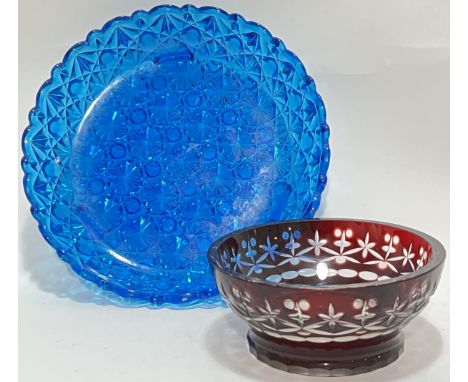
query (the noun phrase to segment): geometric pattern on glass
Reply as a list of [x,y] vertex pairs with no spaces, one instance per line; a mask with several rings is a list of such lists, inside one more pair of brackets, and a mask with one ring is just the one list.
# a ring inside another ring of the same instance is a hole
[[233,311],[246,321],[250,328],[248,336],[249,349],[259,360],[282,370],[306,375],[329,376],[358,374],[380,368],[396,360],[403,352],[404,340],[401,330],[425,308],[439,283],[446,252],[440,242],[426,234],[405,227],[384,223],[346,219],[316,219],[288,221],[255,226],[229,234],[218,240],[210,247],[209,256],[220,292]]
[[381,281],[412,273],[422,268],[431,259],[432,251],[428,243],[418,238],[411,238],[410,242],[403,244],[398,233],[393,235],[387,232],[374,229],[373,232],[360,229],[358,234],[350,227],[342,226],[329,232],[325,229],[316,229],[306,236],[299,230],[285,232],[260,238],[253,235],[241,241],[241,246],[232,243],[231,247],[227,244],[218,260],[221,267],[226,270],[236,272],[248,277],[254,277],[274,283],[304,283],[323,282],[332,278],[335,284],[347,284],[351,281]]
[[217,305],[220,299],[206,259],[206,251],[212,241],[229,232],[249,225],[292,218],[312,217],[319,206],[329,162],[328,131],[324,105],[302,63],[262,26],[215,8],[161,6],[109,21],[100,31],[92,31],[85,41],[74,46],[66,53],[62,63],[54,67],[50,79],[41,87],[23,139],[24,187],[41,233],[76,273],[108,290],[158,306]]

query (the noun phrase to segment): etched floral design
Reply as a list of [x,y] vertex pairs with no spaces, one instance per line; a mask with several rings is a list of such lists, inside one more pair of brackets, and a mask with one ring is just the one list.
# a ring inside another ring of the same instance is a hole
[[[278,237],[267,236],[264,242],[259,244],[254,237],[242,242],[242,249],[238,252],[232,250],[231,263],[231,268],[246,273],[248,277],[253,274],[260,275],[266,268],[271,270],[265,277],[269,280],[279,282],[284,278],[289,279],[302,276],[307,277],[323,277],[323,272],[318,272],[318,267],[323,267],[327,264],[328,274],[324,277],[332,277],[336,276],[348,278],[356,276],[366,281],[381,280],[415,271],[426,264],[428,260],[428,249],[420,245],[418,257],[415,252],[413,243],[403,246],[398,235],[385,234],[382,239],[383,243],[379,249],[377,245],[378,240],[373,240],[369,231],[362,237],[355,237],[354,231],[348,228],[334,230],[336,240],[330,241],[323,237],[317,229],[311,233],[312,238],[307,237],[303,240],[299,240],[302,234],[297,230],[293,232],[285,231]],[[290,268],[286,272],[275,274],[273,269],[280,269],[285,265],[292,267],[298,267],[298,269]],[[358,264],[365,267],[357,271],[352,266]],[[312,264],[303,268],[302,263]],[[221,263],[225,263],[226,256],[224,255]],[[332,266],[334,262],[339,271]],[[280,245],[282,239],[284,244]]]
[[308,239],[308,243],[310,244],[310,248],[306,248],[303,253],[306,253],[312,250],[314,251],[315,256],[320,256],[321,250],[325,245],[328,241],[324,239],[320,239],[318,230],[315,231],[314,239]]
[[310,301],[304,298],[297,300],[287,298],[283,300],[281,306],[273,306],[269,300],[265,297],[263,305],[256,306],[249,294],[232,287],[232,297],[229,301],[234,310],[253,325],[255,329],[277,337],[285,336],[289,339],[314,342],[327,342],[336,340],[342,342],[352,341],[361,338],[373,337],[390,333],[403,325],[416,315],[428,301],[430,296],[428,283],[425,281],[412,290],[409,296],[403,300],[397,295],[392,306],[379,307],[379,301],[375,297],[367,299],[357,298],[351,304],[350,308],[354,309],[357,313],[337,311],[334,303],[330,301],[325,311],[312,312],[312,306]]
[[376,243],[372,242],[370,242],[369,232],[367,232],[366,236],[364,241],[360,239],[358,239],[358,244],[362,249],[362,256],[364,260],[367,256],[369,252],[375,256],[379,254],[373,249],[376,245]]
[[396,273],[400,273],[398,271],[392,263],[393,262],[401,260],[402,258],[401,256],[397,256],[392,258],[391,255],[396,252],[394,244],[398,244],[399,240],[398,236],[390,237],[390,235],[385,235],[385,241],[389,243],[381,247],[384,252],[383,256],[375,251],[370,252],[377,260],[373,260],[365,262],[365,264],[371,264],[369,265],[377,264],[379,269],[384,269],[389,268]]
[[[297,249],[300,248],[300,243],[296,241],[294,236],[292,233],[289,237],[289,242],[284,247],[289,250],[289,253],[280,253],[279,255],[285,259],[279,262],[277,266],[281,266],[289,263],[292,265],[298,265],[300,262],[313,263],[317,261],[309,257],[305,256],[305,251],[296,252]],[[285,234],[282,235],[286,236]]]
[[243,260],[242,262],[242,257],[243,255],[239,252],[236,253],[234,250],[232,251],[233,255],[231,258],[231,262],[232,262],[234,266],[233,270],[236,271],[237,269],[242,270]]
[[408,263],[409,263],[413,271],[416,269],[412,260],[415,256],[415,255],[412,251],[412,244],[410,244],[408,248],[409,249],[403,248],[403,260],[402,265],[405,266],[407,262]]
[[305,321],[309,320],[311,316],[308,315],[303,312],[310,308],[310,304],[307,300],[303,299],[298,302],[294,302],[290,299],[286,299],[285,301],[284,299],[284,307],[289,310],[294,310],[294,313],[289,314],[288,316],[293,320],[298,322],[301,326],[301,328]]
[[410,308],[416,310],[414,311],[419,311],[427,304],[428,300],[428,296],[430,292],[429,287],[427,281],[425,281],[418,287],[416,287],[411,291],[410,296],[410,300],[408,306]]
[[342,323],[344,322],[339,320],[343,317],[344,313],[343,312],[335,313],[335,310],[332,303],[330,301],[328,310],[328,314],[319,313],[318,315],[323,321],[325,323],[331,328],[329,329],[333,329],[336,327],[337,323]]
[[361,309],[360,313],[355,315],[354,318],[362,322],[360,323],[364,326],[366,321],[370,319],[375,317],[375,313],[373,313],[369,312],[369,308],[374,307],[378,304],[372,300],[367,301],[365,300],[358,299],[354,301],[353,306],[356,308]]
[[280,309],[272,309],[267,299],[265,297],[265,307],[259,307],[259,310],[262,315],[256,318],[257,321],[267,321],[271,323],[273,325],[275,325],[277,316],[279,315],[280,311]]
[[421,247],[419,251],[419,255],[420,255],[419,259],[417,261],[417,269],[420,269],[426,263],[428,254],[427,255],[427,251],[423,250],[425,249]]
[[254,271],[257,275],[258,274],[262,273],[262,270],[266,268],[272,268],[276,267],[274,265],[262,263],[262,262],[265,258],[261,259],[263,258],[256,259],[252,257],[252,261],[250,262],[241,262],[246,266],[250,267],[247,273],[247,276],[250,276]]
[[242,316],[251,318],[255,312],[255,308],[251,305],[252,300],[250,294],[247,292],[243,292],[236,288],[232,288],[232,293],[235,298],[234,300],[235,304],[231,305],[233,309],[239,312]]
[[400,298],[396,296],[395,302],[392,308],[385,311],[386,315],[387,313],[388,318],[386,322],[387,326],[391,325],[395,320],[400,319],[398,318],[403,319],[409,316],[410,314],[411,313],[406,310],[405,309],[407,305],[407,302],[400,303]]
[[278,244],[271,244],[270,238],[271,237],[267,236],[266,244],[264,245],[260,245],[260,248],[264,250],[266,252],[260,257],[259,261],[262,261],[268,257],[273,261],[275,260],[276,256],[277,255],[281,253],[277,251],[278,247]]

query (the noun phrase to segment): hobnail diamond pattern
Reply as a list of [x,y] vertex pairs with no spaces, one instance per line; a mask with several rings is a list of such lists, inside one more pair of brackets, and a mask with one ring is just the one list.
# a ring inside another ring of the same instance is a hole
[[121,295],[143,300],[155,306],[217,305],[220,301],[205,255],[211,241],[231,231],[248,225],[297,217],[312,217],[318,207],[326,179],[329,158],[328,135],[324,106],[301,62],[262,26],[214,8],[161,6],[148,12],[138,11],[131,16],[111,20],[101,30],[91,32],[85,41],[71,48],[38,93],[36,107],[30,112],[30,125],[24,134],[24,186],[42,234],[64,260],[81,276]]

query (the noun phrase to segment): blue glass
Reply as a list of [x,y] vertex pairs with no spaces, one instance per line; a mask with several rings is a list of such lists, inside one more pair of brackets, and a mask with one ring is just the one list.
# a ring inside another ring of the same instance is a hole
[[106,289],[157,306],[213,306],[221,302],[206,259],[206,251],[213,240],[233,230],[259,223],[294,218],[312,217],[318,207],[325,184],[329,158],[328,136],[324,105],[302,63],[262,26],[215,8],[160,6],[148,12],[138,11],[131,16],[111,20],[100,31],[92,31],[85,41],[71,48],[38,93],[36,106],[30,113],[30,125],[25,131],[23,145],[24,186],[41,233],[76,273]]

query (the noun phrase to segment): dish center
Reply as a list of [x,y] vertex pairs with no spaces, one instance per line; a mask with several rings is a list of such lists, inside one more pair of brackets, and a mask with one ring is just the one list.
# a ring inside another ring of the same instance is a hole
[[206,251],[212,239],[224,234],[225,227],[239,228],[251,224],[254,219],[269,211],[271,220],[280,218],[281,208],[290,197],[292,186],[284,182],[275,182],[282,166],[289,166],[289,158],[281,156],[281,141],[275,135],[275,124],[283,123],[277,116],[277,107],[271,97],[253,80],[249,81],[219,64],[197,62],[188,51],[182,49],[143,63],[136,69],[122,75],[106,88],[86,112],[73,143],[72,165],[73,169],[74,209],[95,240],[106,246],[114,255],[131,264],[154,266],[154,261],[167,266],[172,261],[170,257],[159,256],[160,253],[179,253],[190,257]]

